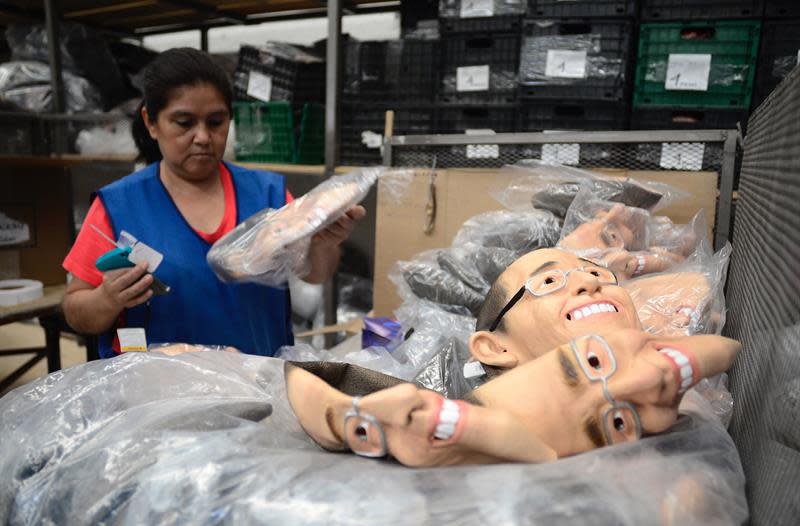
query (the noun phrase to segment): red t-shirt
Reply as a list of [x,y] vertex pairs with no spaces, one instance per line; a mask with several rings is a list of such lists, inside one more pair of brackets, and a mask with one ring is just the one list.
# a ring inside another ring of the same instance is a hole
[[[96,198],[91,205],[75,243],[63,262],[62,266],[76,277],[97,288],[102,282],[103,274],[95,266],[95,262],[101,256],[115,247],[88,225],[93,225],[110,238],[114,239],[113,229],[107,212],[101,200]],[[212,244],[233,229],[236,225],[237,209],[232,177],[226,166],[220,162],[220,170],[225,202],[224,214],[219,226],[215,232],[209,233],[195,230],[200,237]],[[294,199],[287,189],[286,194],[286,204]]]

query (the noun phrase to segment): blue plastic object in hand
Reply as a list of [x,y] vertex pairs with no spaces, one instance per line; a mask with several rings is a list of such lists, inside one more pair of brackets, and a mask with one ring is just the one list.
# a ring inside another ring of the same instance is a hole
[[128,246],[123,248],[115,248],[99,257],[96,262],[97,269],[103,272],[116,269],[134,267],[134,263],[130,261],[128,257],[131,253],[132,249]]

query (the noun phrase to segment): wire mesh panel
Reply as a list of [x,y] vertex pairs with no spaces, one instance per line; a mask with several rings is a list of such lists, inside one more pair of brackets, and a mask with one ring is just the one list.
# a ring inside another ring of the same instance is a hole
[[754,113],[749,122],[739,188],[740,194],[734,227],[734,249],[728,284],[728,323],[724,332],[743,343],[743,350],[730,373],[731,389],[735,402],[730,431],[738,447],[746,476],[751,523],[768,525],[797,524],[800,514],[800,371],[800,231],[800,122],[797,118],[800,107],[800,67],[796,69]]

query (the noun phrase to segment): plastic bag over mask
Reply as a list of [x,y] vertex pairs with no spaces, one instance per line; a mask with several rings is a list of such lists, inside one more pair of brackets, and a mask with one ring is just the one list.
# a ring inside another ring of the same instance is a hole
[[364,198],[383,170],[379,168],[365,168],[343,175],[331,177],[307,193],[278,210],[266,209],[251,216],[215,243],[207,254],[208,263],[220,279],[226,282],[252,282],[275,287],[285,287],[290,276],[304,277],[311,271],[311,265],[308,254],[312,236],[333,223]]
[[282,360],[234,353],[206,352],[171,357],[158,353],[129,353],[113,359],[86,363],[39,379],[0,398],[2,450],[0,457],[0,522],[11,524],[248,524],[438,524],[537,523],[553,525],[640,524],[740,524],[747,519],[744,479],[735,445],[701,398],[689,391],[681,408],[687,413],[668,433],[546,464],[506,464],[414,470],[389,461],[326,452],[315,446],[300,428],[286,400]]

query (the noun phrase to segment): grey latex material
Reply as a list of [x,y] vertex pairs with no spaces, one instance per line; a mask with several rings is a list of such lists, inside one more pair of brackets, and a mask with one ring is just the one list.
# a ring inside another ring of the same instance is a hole
[[114,359],[92,362],[51,374],[18,389],[0,399],[2,450],[0,457],[0,522],[11,524],[425,524],[650,524],[657,522],[680,524],[741,524],[747,517],[744,480],[733,443],[701,398],[689,393],[681,406],[688,412],[669,433],[541,465],[510,464],[423,469],[404,468],[390,460],[373,460],[322,451],[300,429],[286,401],[281,359],[218,352],[201,352],[172,357],[157,353],[130,353]]

